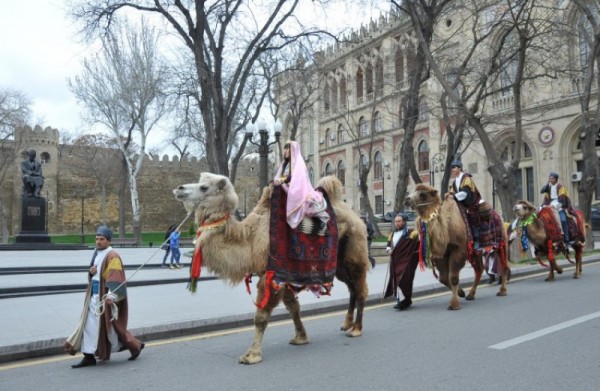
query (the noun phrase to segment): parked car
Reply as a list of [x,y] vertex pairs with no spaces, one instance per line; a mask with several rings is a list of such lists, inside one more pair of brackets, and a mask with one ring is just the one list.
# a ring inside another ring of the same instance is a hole
[[595,204],[597,205],[592,205],[591,210],[591,220],[592,230],[595,231],[600,231],[600,204]]
[[[377,221],[382,222],[391,222],[393,221],[395,217],[399,212],[390,211],[385,213],[385,215],[379,214],[374,215]],[[408,217],[408,221],[414,221],[416,218],[416,212],[414,211],[404,211],[401,213],[405,213]]]

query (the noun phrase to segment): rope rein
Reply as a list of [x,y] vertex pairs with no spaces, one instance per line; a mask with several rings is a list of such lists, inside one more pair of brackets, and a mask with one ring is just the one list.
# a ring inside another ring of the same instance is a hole
[[[123,286],[138,272],[160,251],[162,246],[168,243],[169,239],[168,237],[160,246],[158,246],[154,253],[151,254],[145,262],[144,262],[131,274],[119,285],[112,291],[116,291]],[[106,304],[105,302],[110,293],[108,294],[104,294],[101,299],[96,308],[95,312],[97,316],[103,315],[105,311]],[[178,226],[175,231],[178,231],[182,227],[194,212],[196,208],[198,203],[197,202],[194,206]],[[118,308],[115,302],[111,303],[111,310],[112,314],[111,318],[111,322],[118,319]],[[113,295],[110,296],[114,297]]]

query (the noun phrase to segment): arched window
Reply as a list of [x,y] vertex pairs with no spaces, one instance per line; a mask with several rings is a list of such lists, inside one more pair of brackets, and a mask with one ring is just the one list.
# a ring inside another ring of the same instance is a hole
[[333,112],[337,112],[338,108],[338,84],[336,79],[334,78],[331,83],[331,107],[333,111]]
[[330,108],[330,88],[328,84],[325,84],[323,92],[323,98],[324,110],[326,113],[329,112]]
[[[521,157],[519,167],[515,173],[515,177],[517,185],[517,199],[525,199],[535,204],[535,197],[538,195],[534,188],[534,178],[532,152],[530,147],[526,142],[522,142]],[[509,140],[502,146],[500,156],[501,160],[506,162],[512,160],[514,155],[515,141],[513,140]]]
[[427,141],[423,140],[419,142],[418,147],[418,159],[417,163],[418,171],[428,171],[429,169],[429,149]]
[[366,170],[368,163],[368,162],[367,158],[365,154],[361,154],[359,162],[359,174],[361,174]]
[[403,50],[399,47],[396,52],[395,55],[395,79],[397,86],[397,88],[401,88],[403,84],[404,80],[404,57]]
[[382,120],[381,113],[378,111],[374,113],[373,122],[374,129],[376,133],[382,132],[383,129],[382,124]]
[[344,131],[344,129],[342,125],[341,124],[338,126],[337,137],[338,144],[341,144],[345,142]]
[[340,160],[337,165],[337,177],[343,185],[345,185],[345,181],[346,169],[345,164],[343,160]]
[[365,77],[366,77],[366,91],[367,95],[372,94],[373,92],[374,82],[373,67],[370,61],[367,65]]
[[359,120],[359,135],[360,137],[364,137],[368,135],[368,127],[366,119],[363,117],[362,116]]
[[415,62],[415,50],[411,43],[407,43],[406,48],[406,62],[407,74],[411,76],[414,72]]
[[40,162],[43,164],[47,164],[50,162],[51,158],[49,153],[47,152],[42,152],[40,155]]
[[339,100],[340,108],[346,107],[347,103],[347,85],[345,76],[342,75],[340,79],[339,85],[339,89],[340,93]]
[[383,159],[382,155],[378,150],[375,154],[374,159],[374,178],[378,179],[382,179],[383,177]]
[[358,104],[362,103],[362,101],[364,93],[363,87],[364,83],[364,78],[363,71],[361,67],[359,67],[356,74],[356,90],[357,102]]
[[325,175],[332,175],[333,173],[333,169],[331,163],[328,162],[325,167]]
[[383,93],[384,83],[384,69],[383,62],[380,57],[379,59],[378,57],[376,64],[375,74],[376,82],[376,90],[378,94],[382,94]]

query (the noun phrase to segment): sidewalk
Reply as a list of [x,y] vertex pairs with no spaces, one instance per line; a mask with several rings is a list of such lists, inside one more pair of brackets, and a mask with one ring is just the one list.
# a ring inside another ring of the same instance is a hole
[[[232,287],[222,280],[201,281],[195,296],[187,292],[185,283],[167,283],[174,280],[188,278],[188,266],[173,270],[155,267],[125,271],[129,281],[162,280],[163,284],[127,288],[130,302],[129,329],[143,340],[161,339],[251,324],[254,316],[253,300],[256,296],[257,277],[253,278],[252,297],[247,294],[244,284]],[[63,353],[61,345],[77,324],[83,304],[84,293],[73,293],[26,297],[0,300],[0,327],[3,331],[0,335],[0,363],[20,359]],[[0,268],[47,266],[77,266],[88,264],[92,250],[79,251],[5,251],[1,253]],[[4,275],[0,276],[0,287],[10,287],[45,285],[76,284],[87,282],[85,272],[59,273]],[[348,293],[346,285],[336,280],[331,296],[315,297],[312,293],[304,292],[299,295],[303,315],[347,308]],[[162,262],[163,251],[151,248],[118,249],[126,266],[146,264],[157,265]],[[368,273],[369,304],[381,303],[389,265],[380,263]],[[414,285],[414,295],[418,296],[435,291],[448,291],[434,277],[431,270],[421,271],[417,269]],[[538,264],[513,268],[513,276],[544,271]],[[282,305],[273,312],[273,320],[288,318],[288,313]],[[466,283],[472,281],[473,273],[471,267],[466,267],[461,274],[461,282]],[[600,255],[588,255],[584,260],[588,262],[600,260]],[[183,262],[189,263],[188,253],[184,252]],[[208,272],[203,269],[202,276],[210,276]],[[571,278],[567,275],[558,278]]]

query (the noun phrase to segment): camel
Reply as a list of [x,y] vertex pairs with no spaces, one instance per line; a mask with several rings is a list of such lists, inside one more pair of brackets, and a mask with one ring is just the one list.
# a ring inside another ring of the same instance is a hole
[[[536,258],[540,264],[544,265],[541,259],[542,254],[549,260],[549,273],[545,281],[552,281],[556,278],[554,273],[562,274],[563,270],[557,263],[554,255],[555,251],[561,251],[569,260],[569,254],[568,247],[563,244],[560,218],[557,211],[552,207],[545,207],[536,215],[536,209],[533,204],[525,200],[519,200],[513,208],[513,210],[519,219],[518,224],[521,225],[526,232],[527,238],[535,248],[535,254]],[[582,257],[586,231],[586,226],[581,218],[578,224],[581,233],[580,237],[575,238],[575,243],[572,245],[575,251],[575,271],[573,275],[573,279],[578,279],[582,273]],[[553,221],[557,235],[550,235],[547,231],[548,223],[541,214],[548,214]]]
[[[405,203],[417,211],[418,215],[416,226],[420,227],[423,222],[429,242],[431,265],[439,271],[439,281],[450,289],[452,293],[448,310],[457,310],[461,308],[459,297],[465,297],[465,293],[459,286],[459,275],[461,270],[465,265],[467,259],[471,258],[475,273],[474,281],[469,293],[466,297],[467,300],[474,300],[483,270],[483,264],[481,251],[477,251],[473,254],[469,254],[467,227],[459,209],[458,205],[453,196],[449,195],[442,201],[437,190],[430,186],[423,184],[418,184],[413,192],[408,195]],[[507,296],[508,264],[502,256],[502,282],[497,296]],[[506,231],[502,228],[504,248],[497,252],[507,254],[507,245],[508,241]]]
[[[260,200],[250,214],[240,223],[232,216],[239,200],[233,186],[227,177],[206,172],[202,172],[198,183],[184,184],[173,190],[177,200],[182,201],[187,211],[195,211],[198,226],[209,226],[219,221],[225,221],[212,229],[204,231],[196,241],[195,246],[202,251],[203,264],[211,271],[228,280],[232,285],[239,284],[248,275],[255,274],[259,276],[256,302],[260,303],[265,296],[265,277],[269,252],[269,244],[270,200],[273,189],[272,185],[265,187]],[[336,215],[338,231],[338,251],[336,277],[347,285],[350,293],[348,310],[341,328],[350,337],[358,337],[362,335],[362,319],[365,302],[368,294],[366,275],[370,265],[367,249],[367,228],[358,215],[354,213],[342,199],[342,183],[334,176],[328,176],[321,179],[318,186],[325,190]],[[237,360],[243,364],[254,364],[262,361],[261,343],[273,309],[282,301],[292,317],[295,329],[295,336],[288,342],[293,345],[300,345],[310,343],[300,317],[300,307],[295,292],[288,288],[276,289],[269,285],[268,300],[264,308],[257,307],[254,319],[255,329],[254,339],[247,351]]]

